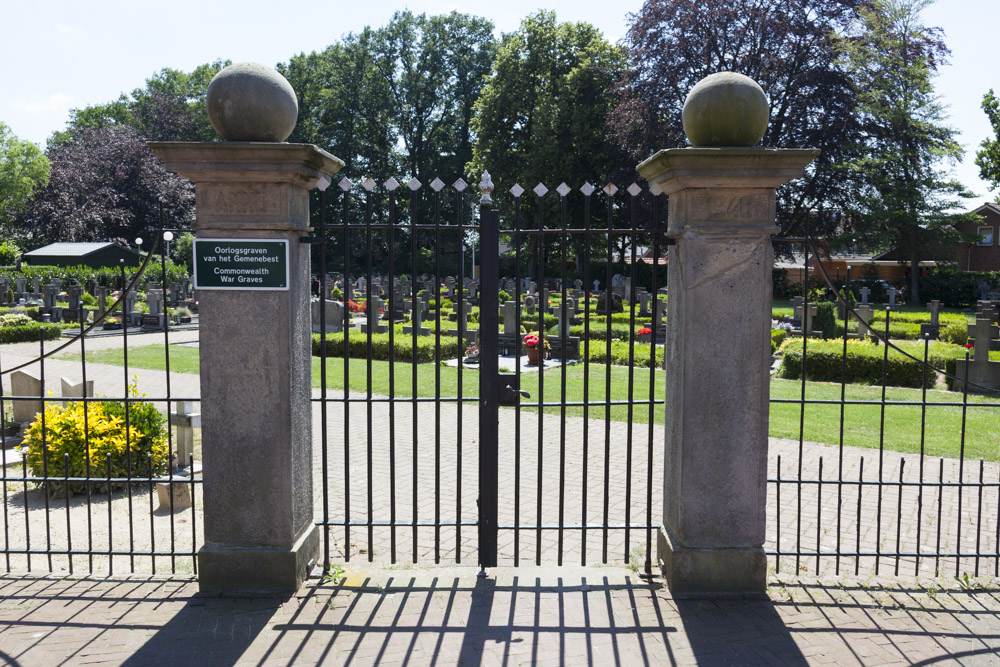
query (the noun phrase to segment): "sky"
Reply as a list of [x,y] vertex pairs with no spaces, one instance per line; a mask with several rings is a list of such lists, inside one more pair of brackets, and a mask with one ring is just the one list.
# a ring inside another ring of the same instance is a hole
[[[107,102],[144,85],[146,78],[166,67],[186,71],[212,60],[253,61],[274,66],[299,53],[321,50],[347,33],[386,24],[396,10],[407,8],[417,13],[440,14],[456,9],[490,18],[499,33],[516,30],[522,17],[541,8],[555,10],[559,21],[587,21],[598,27],[611,42],[620,41],[627,29],[627,14],[638,11],[643,0],[619,0],[613,3],[583,0],[508,0],[471,6],[433,0],[343,2],[303,3],[309,9],[293,16],[283,10],[295,5],[261,0],[175,0],[167,4],[137,0],[44,0],[40,1],[0,0],[0,118],[17,136],[44,146],[47,138],[67,123],[70,109]],[[942,27],[952,55],[949,65],[942,68],[935,84],[967,154],[954,169],[955,176],[977,195],[971,207],[993,198],[974,163],[975,149],[992,131],[980,106],[983,95],[992,87],[1000,93],[1000,73],[989,30],[1000,23],[1000,0],[938,0],[923,12],[924,25]]]

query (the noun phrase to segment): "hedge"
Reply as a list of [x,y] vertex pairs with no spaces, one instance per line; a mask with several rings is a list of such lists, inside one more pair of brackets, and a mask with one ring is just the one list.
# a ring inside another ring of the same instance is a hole
[[[32,278],[37,276],[46,283],[53,278],[60,278],[65,284],[74,278],[81,286],[88,280],[100,280],[102,276],[106,278],[108,286],[114,286],[121,275],[121,270],[118,266],[95,268],[81,265],[71,266],[36,266],[22,265],[20,271],[14,266],[0,266],[0,274],[13,278],[21,277]],[[168,283],[179,282],[190,276],[184,266],[175,264],[168,259],[166,266]],[[154,257],[144,274],[142,281],[148,279],[161,283],[162,277],[161,265],[158,257]],[[126,279],[130,281],[138,271],[138,267],[125,267]]]
[[[631,351],[635,368],[649,368],[651,343],[637,343],[633,345],[626,341],[612,341],[610,361],[607,352],[607,344],[591,345],[586,351],[583,341],[581,341],[580,348],[581,357],[586,352],[590,362],[595,363],[628,366]],[[664,350],[664,346],[656,346],[656,358],[657,368],[662,368]]]
[[789,331],[782,329],[771,329],[771,351],[772,355],[779,349],[787,337]]
[[[843,378],[847,383],[882,384],[883,363],[885,347],[866,341],[847,341],[847,365]],[[806,380],[840,382],[842,378],[844,341],[829,341],[809,339],[806,366]],[[890,347],[886,369],[886,384],[894,386],[920,387],[924,374],[921,362],[917,362]],[[801,339],[791,339],[782,344],[783,360],[778,376],[787,379],[800,379],[803,343]],[[954,369],[954,360],[965,357],[965,347],[939,342],[931,342],[929,349],[928,363],[937,369]],[[896,345],[918,359],[923,359],[923,342],[904,342]],[[928,386],[933,386],[936,381],[936,373],[927,372]]]
[[43,340],[53,340],[59,338],[63,329],[59,324],[53,323],[47,324],[15,326],[4,327],[0,328],[0,343],[38,342],[40,337],[39,330],[41,328]]
[[[408,361],[412,359],[413,345],[413,335],[403,333],[400,327],[394,332],[394,356],[396,361]],[[418,362],[436,362],[436,336],[417,336],[416,358]],[[352,331],[349,337],[349,357],[354,358],[367,358],[369,336],[359,331]],[[389,333],[371,335],[372,360],[389,361]],[[326,334],[326,357],[344,357],[344,332]],[[440,341],[440,359],[456,358],[459,353],[458,338],[442,334]],[[312,356],[321,356],[321,334],[312,334]]]

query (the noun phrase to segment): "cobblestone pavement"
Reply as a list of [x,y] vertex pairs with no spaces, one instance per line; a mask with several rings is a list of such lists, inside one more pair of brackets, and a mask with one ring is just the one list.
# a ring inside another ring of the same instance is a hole
[[488,579],[478,579],[471,568],[352,571],[342,584],[309,585],[289,598],[222,598],[201,596],[192,581],[145,579],[87,579],[0,576],[0,658],[13,665],[283,665],[287,664],[382,665],[523,665],[806,664],[871,665],[951,663],[994,664],[1000,661],[1000,590],[939,590],[875,581],[774,580],[766,601],[677,601],[655,580],[647,582],[625,568],[502,569]]

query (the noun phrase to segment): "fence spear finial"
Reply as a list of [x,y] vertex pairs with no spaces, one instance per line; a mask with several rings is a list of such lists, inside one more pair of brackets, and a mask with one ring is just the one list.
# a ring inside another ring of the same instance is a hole
[[484,207],[488,207],[492,206],[493,202],[491,195],[494,188],[489,172],[484,170],[480,183],[478,187],[482,194],[480,202],[480,205]]

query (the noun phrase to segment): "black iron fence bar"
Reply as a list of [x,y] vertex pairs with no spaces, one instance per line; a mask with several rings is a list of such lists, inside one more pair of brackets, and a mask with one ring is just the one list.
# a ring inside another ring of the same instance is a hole
[[[648,400],[649,410],[647,417],[648,438],[647,457],[647,487],[646,522],[650,527],[646,529],[646,549],[644,569],[646,574],[652,574],[652,531],[654,530],[652,516],[652,507],[654,432],[655,421],[653,408],[655,404],[656,349],[658,324],[661,318],[655,317],[658,311],[654,310],[654,316],[651,328],[650,343],[649,396]],[[653,253],[652,276],[653,304],[656,309],[663,307],[658,296],[658,278],[657,271],[659,264],[660,248],[658,235],[653,234],[651,238]],[[654,193],[652,199],[652,214],[651,227],[654,231],[659,228],[659,197]],[[664,342],[664,359],[666,356],[666,342]]]
[[[320,400],[321,457],[323,474],[321,488],[323,516],[329,516],[329,492],[327,477],[329,459],[328,446],[327,393],[326,304],[328,293],[326,282],[326,251],[327,247],[326,214],[326,187],[321,187],[319,194],[319,217],[316,234],[321,241],[319,250],[320,260],[319,282],[320,338]],[[331,566],[330,539],[328,530],[323,530],[323,559],[321,567],[325,574]]]
[[[927,380],[929,348],[929,335],[924,340],[924,355],[922,371],[922,386],[921,427],[918,474],[920,483],[924,481],[926,418],[927,408],[926,404],[927,394]],[[917,517],[922,516],[923,506],[923,487],[918,489],[917,508]],[[917,544],[921,544],[922,522],[918,520],[917,527],[916,540]],[[915,563],[915,572],[919,572],[919,557]],[[845,318],[847,313],[845,308]]]
[[[343,477],[344,511],[346,523],[344,527],[344,556],[346,561],[350,561],[351,551],[350,526],[351,513],[350,476],[350,412],[351,402],[347,400],[351,395],[350,372],[350,334],[351,328],[347,326],[345,321],[343,341],[343,363],[344,401],[343,448]],[[353,296],[352,281],[350,270],[350,237],[351,231],[347,224],[349,219],[350,194],[348,189],[344,189],[342,199],[342,214],[344,222],[343,236],[344,296],[349,299]]]
[[[457,366],[457,390],[456,443],[455,451],[456,463],[456,473],[455,477],[456,491],[456,516],[462,517],[462,473],[463,409],[463,387],[464,353],[465,341],[463,337],[464,324],[458,325],[458,346],[459,362]],[[465,232],[457,228],[456,239],[461,251],[458,276],[458,323],[464,323],[467,314],[465,310],[466,305],[464,271],[465,260],[464,253]],[[456,228],[461,227],[461,213],[463,209],[464,187],[458,189],[456,200]],[[461,565],[462,539],[461,526],[456,527],[455,548],[456,563]],[[473,280],[475,268],[473,261]]]
[[[538,339],[539,357],[538,383],[539,403],[544,396],[546,330],[545,316],[548,312],[547,291],[544,287],[546,279],[545,271],[546,241],[544,218],[543,188],[536,188],[536,221],[535,234],[538,250],[538,283],[542,288],[539,293]],[[537,413],[537,441],[536,450],[537,454],[536,485],[536,523],[541,525],[543,516],[544,454],[544,411],[540,409]],[[535,564],[541,566],[542,540],[542,532],[536,529],[535,548]]]
[[[806,287],[803,291],[802,321],[803,327],[803,342],[800,375],[801,379],[800,394],[799,430],[797,457],[797,478],[801,478],[803,473],[802,466],[804,451],[805,412],[806,386],[806,362],[808,354],[808,343],[810,332],[807,328],[809,308],[809,243],[804,245],[803,283]],[[802,532],[801,528],[802,500],[801,485],[798,485],[796,496],[796,547],[799,551],[802,547],[801,542]],[[805,236],[809,238],[809,220],[807,215],[804,221]],[[796,573],[800,570],[800,558],[796,555],[795,565]]]
[[[44,477],[49,478],[48,461],[49,455],[45,409],[43,404],[40,414],[43,474]],[[40,345],[39,368],[40,381],[39,386],[39,392],[41,396],[45,396],[45,373],[44,330],[39,326],[39,341]],[[51,541],[50,516],[50,502],[48,493],[43,494],[45,509],[45,525],[46,547],[50,547]],[[50,554],[47,558],[49,571],[52,571],[52,559]],[[126,434],[128,430],[128,425],[126,421]]]
[[[33,483],[41,483],[55,481],[67,481],[75,483],[92,483],[99,482],[104,483],[109,482],[117,484],[133,484],[137,485],[146,484],[150,479],[146,476],[138,477],[134,476],[128,477],[108,477],[104,476],[96,477],[86,477],[55,475],[46,475],[38,476],[25,474],[16,476],[4,474],[0,478],[0,482],[20,482],[25,481]],[[162,483],[187,484],[188,480],[179,481],[177,477],[169,476],[155,476],[151,478],[153,482]],[[196,484],[202,484],[201,478],[192,480]],[[26,463],[26,458],[22,457],[22,464]]]
[[962,551],[958,552],[944,551],[888,551],[884,550],[870,551],[846,550],[823,550],[819,551],[806,549],[797,550],[765,549],[764,553],[768,556],[831,557],[839,556],[844,557],[900,558],[995,558],[1000,557],[1000,551],[986,552],[978,552]]
[[[397,519],[396,506],[396,402],[393,398],[395,394],[395,325],[394,327],[395,298],[390,297],[390,322],[394,324],[388,328],[389,343],[388,350],[389,372],[389,416],[390,516],[393,526],[390,532],[390,561],[394,564],[397,560],[397,546],[395,524]],[[387,231],[388,247],[390,251],[388,255],[388,268],[390,276],[395,276],[394,232],[396,227],[396,206],[394,193],[390,191],[389,196],[389,227]],[[416,290],[415,274],[411,287],[411,299]]]
[[[54,547],[44,549],[14,548],[5,549],[6,553],[13,555],[42,556],[62,555],[69,556],[142,556],[161,557],[192,556],[192,551],[174,550],[167,551],[161,550],[141,550],[132,549],[126,550],[104,549],[74,549]],[[57,480],[62,479],[56,476]]]
[[[366,313],[369,326],[366,338],[366,397],[370,399],[373,394],[372,378],[373,344],[373,336],[377,331],[377,323],[379,319],[378,310],[373,308],[373,301],[371,297],[373,288],[373,255],[372,240],[373,230],[366,224],[365,242],[366,246],[366,264],[365,268],[366,290]],[[369,399],[367,406],[367,433],[366,452],[367,458],[366,475],[367,515],[371,516],[373,511],[373,404]],[[365,223],[371,223],[373,211],[371,192],[367,191],[365,206]],[[367,552],[369,563],[374,559],[373,532],[370,526],[367,533],[368,543]],[[350,363],[346,358],[344,363]]]
[[[411,445],[412,451],[411,460],[412,520],[415,525],[418,520],[419,508],[418,486],[419,482],[419,459],[417,450],[418,436],[418,377],[417,359],[418,339],[418,326],[411,326],[411,358],[410,362],[413,366],[411,377],[411,395],[413,399],[411,405]],[[418,229],[417,220],[418,200],[416,191],[411,189],[410,214],[411,267],[417,267],[418,247]],[[411,533],[412,539],[412,560],[415,564],[418,559],[418,532],[415,527]],[[440,298],[440,291],[437,287],[434,296],[439,306]],[[413,308],[420,307],[414,292]]]
[[[612,356],[612,314],[613,292],[612,287],[613,243],[612,239],[613,223],[613,186],[609,184],[605,188],[607,208],[607,223],[606,227],[607,255],[605,282],[605,311],[606,315],[605,346],[606,358],[610,360]],[[610,524],[610,491],[611,419],[611,368],[605,367],[604,406],[604,464],[603,487],[603,524]],[[602,530],[602,563],[608,563],[608,529]]]
[[[590,392],[590,319],[589,315],[591,280],[590,268],[591,256],[591,244],[589,240],[584,245],[584,286],[585,290],[583,354],[584,359],[583,386],[583,408],[582,480],[581,525],[587,522],[589,450]],[[584,227],[589,231],[592,225],[592,191],[587,183],[581,190],[584,195]],[[583,530],[581,534],[581,566],[586,566],[587,542],[587,531]]]
[[[846,397],[847,375],[848,327],[849,313],[844,308],[843,326],[841,372],[840,403],[840,420],[838,436],[838,479],[842,479],[844,454],[845,435],[844,431],[846,406],[845,401]],[[842,486],[838,484],[837,489],[837,510],[836,533],[837,544],[840,544],[842,527]],[[851,267],[847,266],[847,273],[848,286],[850,285]],[[838,572],[840,565],[838,556],[835,567]]]
[[477,526],[479,521],[468,519],[459,519],[453,520],[443,519],[439,522],[435,520],[419,520],[415,522],[411,520],[379,520],[375,519],[365,520],[353,520],[349,521],[342,519],[329,518],[313,521],[316,526],[347,526],[363,528],[372,527],[393,528],[400,527],[404,528],[417,526],[426,527],[432,527],[438,525],[445,527],[468,526]]
[[[624,507],[625,523],[630,524],[631,516],[633,449],[633,424],[634,404],[630,402],[627,407],[626,444],[626,490]],[[636,332],[636,315],[635,311],[637,275],[636,271],[637,253],[637,244],[633,241],[630,245],[630,251],[629,310],[629,326],[630,336]],[[632,396],[634,392],[634,382],[635,344],[629,346],[629,355],[627,375],[628,396]],[[639,235],[636,225],[636,196],[630,192],[630,223],[633,240]],[[626,528],[624,536],[624,545],[623,560],[627,563],[629,559],[631,532]],[[651,360],[655,367],[655,349]],[[647,443],[649,447],[653,443]]]
[[[479,396],[465,396],[460,399],[456,396],[442,396],[439,400],[432,396],[419,396],[414,399],[418,402],[432,403],[436,400],[446,403],[479,403]],[[546,407],[559,407],[564,404],[558,401],[538,402],[532,402],[526,401],[520,406],[529,408]],[[331,402],[346,403],[367,403],[368,399],[361,397],[327,399]],[[405,400],[397,397],[373,395],[371,402],[377,403],[381,402],[386,403],[397,402]],[[632,403],[636,405],[664,405],[664,399],[635,399]],[[565,406],[570,407],[590,407],[594,405],[584,400],[578,401],[566,401]],[[626,399],[614,399],[610,401],[611,406],[627,405],[631,402]],[[413,397],[405,397],[406,402],[414,401]],[[319,402],[321,398],[312,398],[312,402]],[[957,407],[956,403],[948,404]],[[97,402],[96,398],[91,402]]]
[[[516,381],[519,388],[522,375],[520,360],[523,339],[520,333],[522,324],[521,309],[520,305],[522,301],[521,293],[522,287],[521,265],[522,245],[522,222],[520,209],[521,199],[517,194],[514,200],[514,220],[515,274],[515,325],[514,330],[518,333],[515,337]],[[514,486],[514,565],[518,567],[520,560],[520,502],[521,456],[521,432],[522,404],[519,399],[515,405]],[[544,317],[539,310],[539,318]]]
[[[562,234],[559,238],[560,250],[561,282],[559,331],[560,345],[560,409],[559,442],[559,481],[558,504],[558,522],[561,526],[565,520],[566,447],[566,417],[567,371],[566,356],[569,345],[568,336],[570,322],[568,316],[567,289],[568,277],[566,272],[568,235],[566,231],[568,226],[566,193],[560,190],[560,213]],[[562,567],[564,554],[564,532],[560,529],[558,536],[557,564]]]
[[[409,222],[392,224],[376,222],[370,224],[355,222],[338,224],[334,223],[327,224],[327,229],[333,231],[349,230],[353,231],[372,230],[407,230],[415,228],[429,232],[438,231],[481,231],[480,226],[472,224],[454,225],[447,223],[436,224],[432,223],[413,223]],[[609,231],[606,227],[578,228],[567,227],[565,233],[575,236],[606,236],[610,233],[614,237],[632,237],[632,231],[626,227],[613,228]],[[562,226],[557,227],[525,228],[520,229],[527,237],[544,236],[561,236],[563,232]],[[513,234],[515,229],[502,229],[501,234]]]
[[839,484],[847,486],[915,487],[922,488],[948,487],[977,488],[991,488],[1000,487],[1000,481],[945,481],[941,480],[937,481],[929,480],[920,481],[902,480],[874,480],[826,478],[812,478],[794,479],[777,477],[773,478],[768,477],[768,483],[794,484],[810,485]]
[[481,344],[479,384],[480,401],[479,408],[479,454],[478,561],[482,572],[497,565],[498,557],[499,487],[498,472],[499,440],[498,428],[499,388],[499,357],[498,342],[499,320],[498,309],[499,253],[499,215],[481,202],[480,213],[482,251],[481,256],[482,283],[480,321]]
[[[435,301],[438,306],[435,310],[435,322],[434,343],[435,347],[434,386],[435,398],[441,398],[441,300],[441,266],[442,242],[440,218],[440,190],[436,190],[433,196],[434,244],[435,242],[434,267]],[[437,400],[434,404],[434,514],[435,518],[434,539],[434,564],[440,564],[441,538],[440,520],[441,516],[441,403]],[[461,335],[459,338],[458,351],[460,358],[459,366],[463,349]],[[460,292],[457,300],[460,304],[465,296]]]
[[[7,485],[3,482],[2,487],[3,500],[4,546],[10,545],[9,514]],[[0,437],[6,437],[7,427],[5,415],[5,397],[3,389],[3,383],[0,379]],[[7,451],[5,447],[0,447],[0,461],[5,475],[7,468]],[[5,560],[6,571],[10,571],[11,563],[9,553],[5,553]],[[0,377],[2,377],[2,359],[0,359]]]
[[[521,529],[536,530],[581,530],[585,531],[598,529],[605,530],[642,530],[658,528],[658,524],[654,525],[643,523],[592,523],[578,524],[544,523],[539,525],[518,524]],[[514,524],[501,524],[497,528],[504,530],[510,530],[515,528]]]
[[883,400],[845,399],[819,399],[771,398],[770,403],[813,404],[843,405],[898,406],[915,406],[965,408],[1000,408],[1000,403],[984,403],[936,401],[896,400],[887,399]]

